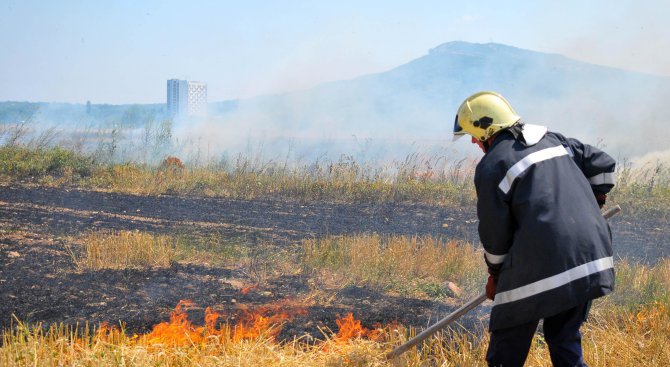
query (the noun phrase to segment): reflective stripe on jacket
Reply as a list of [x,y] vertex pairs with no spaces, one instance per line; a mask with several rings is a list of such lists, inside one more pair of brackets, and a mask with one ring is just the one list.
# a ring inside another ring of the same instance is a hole
[[490,318],[490,329],[494,330],[514,326],[556,314],[589,300],[608,294],[613,290],[614,278],[611,238],[608,225],[601,214],[593,193],[606,193],[613,187],[615,161],[601,150],[549,131],[536,144],[528,146],[523,139],[509,132],[500,132],[476,168],[475,181],[478,199],[479,235],[484,248],[486,261],[498,274],[497,290]]

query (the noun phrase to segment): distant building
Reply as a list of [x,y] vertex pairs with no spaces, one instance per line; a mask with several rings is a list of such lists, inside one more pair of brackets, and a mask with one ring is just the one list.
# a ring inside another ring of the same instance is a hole
[[167,81],[167,109],[169,114],[176,117],[203,116],[207,115],[207,84],[202,82],[181,80],[177,79],[171,79]]

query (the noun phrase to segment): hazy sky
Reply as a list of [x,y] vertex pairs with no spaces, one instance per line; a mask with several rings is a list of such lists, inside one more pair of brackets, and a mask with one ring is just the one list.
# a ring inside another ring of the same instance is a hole
[[178,78],[208,82],[209,101],[214,101],[303,89],[328,81],[353,78],[360,75],[387,70],[426,54],[429,49],[448,41],[495,42],[538,51],[557,53],[588,62],[661,75],[670,75],[670,2],[666,1],[431,1],[253,1],[62,1],[0,0],[0,100],[111,103],[164,103],[166,79]]

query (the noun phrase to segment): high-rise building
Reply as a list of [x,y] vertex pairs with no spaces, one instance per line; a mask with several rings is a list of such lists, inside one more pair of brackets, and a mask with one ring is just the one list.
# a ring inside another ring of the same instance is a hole
[[207,84],[202,82],[181,80],[177,79],[171,79],[167,81],[167,109],[169,114],[176,117],[199,116],[205,116],[207,113]]

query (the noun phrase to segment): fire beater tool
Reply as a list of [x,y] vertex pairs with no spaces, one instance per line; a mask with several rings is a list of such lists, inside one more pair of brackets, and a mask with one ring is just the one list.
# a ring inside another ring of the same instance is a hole
[[[465,304],[450,314],[416,336],[400,346],[394,349],[386,355],[387,360],[399,356],[411,348],[447,326],[469,311],[476,307],[487,299],[485,292]],[[617,205],[603,212],[603,218],[608,219],[617,214],[621,211],[621,207]]]

